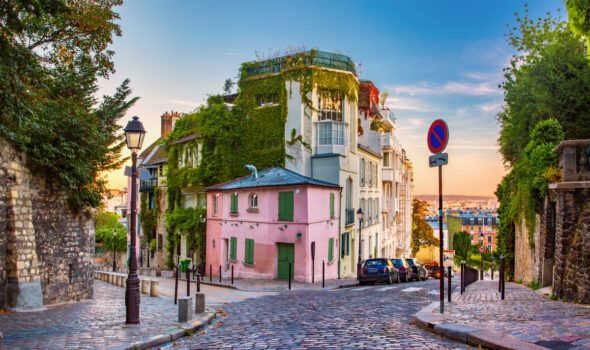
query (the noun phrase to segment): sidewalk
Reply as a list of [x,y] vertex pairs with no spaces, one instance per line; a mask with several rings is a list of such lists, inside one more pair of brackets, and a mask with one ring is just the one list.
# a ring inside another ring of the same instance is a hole
[[440,335],[462,341],[471,345],[495,349],[590,349],[590,306],[553,301],[538,295],[531,289],[515,283],[506,283],[505,300],[501,300],[498,290],[498,281],[484,281],[476,282],[467,288],[465,294],[454,293],[451,304],[445,303],[444,315],[440,313],[438,302],[432,304],[415,315],[416,322],[420,326]]
[[210,323],[215,316],[212,312],[197,316],[189,323],[177,323],[177,307],[169,297],[151,297],[141,294],[140,325],[125,325],[125,289],[95,279],[94,288],[94,299],[52,306],[48,306],[45,311],[22,313],[0,313],[0,331],[4,336],[4,349],[78,349],[82,348],[105,349],[147,348],[171,341],[194,331]]

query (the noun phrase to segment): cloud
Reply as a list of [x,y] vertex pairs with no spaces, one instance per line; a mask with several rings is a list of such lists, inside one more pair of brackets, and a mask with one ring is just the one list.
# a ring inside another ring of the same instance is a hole
[[171,100],[170,102],[174,104],[188,107],[195,108],[199,107],[205,104],[201,103],[203,102],[198,102],[182,100]]
[[477,107],[483,111],[488,113],[491,112],[499,112],[503,106],[503,102],[501,101],[497,101],[493,102],[485,103],[477,105]]
[[412,95],[455,95],[478,96],[485,96],[501,94],[503,92],[498,88],[496,83],[488,82],[451,81],[443,84],[434,84],[422,83],[414,85],[403,85],[391,88],[394,93]]
[[399,97],[389,97],[386,102],[386,104],[390,109],[394,110],[406,110],[418,112],[432,112],[433,108],[427,104],[422,101],[413,98]]

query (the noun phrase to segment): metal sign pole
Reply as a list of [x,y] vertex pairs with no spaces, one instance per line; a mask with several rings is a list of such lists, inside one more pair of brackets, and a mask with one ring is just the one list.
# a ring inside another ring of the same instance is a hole
[[444,313],[444,275],[443,252],[443,243],[444,239],[443,232],[443,205],[442,182],[442,166],[439,166],[439,220],[439,244],[440,278],[440,297],[439,295],[440,303],[440,313]]

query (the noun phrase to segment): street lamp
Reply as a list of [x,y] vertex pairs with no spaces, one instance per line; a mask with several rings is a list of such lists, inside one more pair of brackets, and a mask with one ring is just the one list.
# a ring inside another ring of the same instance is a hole
[[132,157],[131,193],[130,230],[130,245],[129,272],[126,285],[125,301],[126,309],[126,324],[140,324],[139,312],[140,308],[140,299],[139,278],[137,272],[137,267],[136,244],[137,234],[136,230],[137,202],[137,153],[141,148],[146,132],[138,117],[134,116],[124,129],[127,146],[131,151]]
[[117,230],[116,228],[117,227],[113,228],[113,241],[112,245],[113,253],[113,264],[112,271],[115,272],[116,270],[116,246],[115,242]]
[[363,217],[363,211],[360,207],[357,211],[357,218],[359,221],[359,237],[358,241],[359,247],[358,255],[357,270],[357,276],[361,275],[360,274],[361,264],[361,233]]

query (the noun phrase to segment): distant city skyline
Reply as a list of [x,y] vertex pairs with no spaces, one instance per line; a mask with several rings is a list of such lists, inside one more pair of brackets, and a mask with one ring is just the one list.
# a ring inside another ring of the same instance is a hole
[[[415,168],[414,194],[437,194],[436,170],[429,168],[426,134],[429,123],[438,118],[444,118],[450,127],[449,164],[443,168],[444,193],[492,196],[505,171],[497,145],[498,127],[495,116],[501,109],[503,98],[502,91],[498,86],[502,81],[502,68],[507,64],[512,53],[505,41],[506,25],[514,23],[514,12],[523,13],[525,1],[482,1],[372,2],[370,7],[364,2],[315,2],[297,1],[277,3],[264,1],[198,2],[128,1],[119,9],[123,34],[110,48],[116,52],[114,60],[117,71],[109,80],[101,80],[99,94],[111,94],[124,78],[130,78],[134,95],[142,97],[121,122],[124,126],[132,115],[139,115],[148,132],[144,148],[160,136],[160,115],[167,111],[189,112],[203,104],[209,94],[221,93],[225,78],[236,79],[241,63],[256,59],[256,52],[264,54],[284,50],[289,47],[303,47],[342,52],[359,64],[359,78],[372,80],[379,89],[390,93],[387,104],[396,115],[397,133]],[[563,6],[560,1],[535,1],[529,5],[531,17],[538,17]],[[121,188],[128,185],[121,169],[108,174],[111,188]],[[370,25],[362,26],[362,18],[370,19]]]

